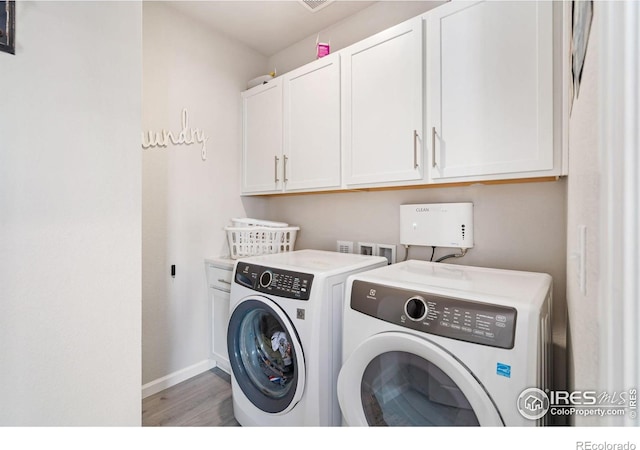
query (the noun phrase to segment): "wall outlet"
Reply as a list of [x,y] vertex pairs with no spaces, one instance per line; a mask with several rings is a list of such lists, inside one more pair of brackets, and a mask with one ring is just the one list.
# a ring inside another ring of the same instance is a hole
[[377,244],[372,243],[358,242],[357,247],[356,253],[358,254],[365,255],[372,255],[372,256],[377,254]]
[[396,260],[396,246],[391,244],[377,244],[377,250],[376,255],[386,257],[389,265],[395,264]]
[[353,253],[353,242],[349,241],[344,241],[338,240],[337,243],[337,247],[336,251],[340,253]]

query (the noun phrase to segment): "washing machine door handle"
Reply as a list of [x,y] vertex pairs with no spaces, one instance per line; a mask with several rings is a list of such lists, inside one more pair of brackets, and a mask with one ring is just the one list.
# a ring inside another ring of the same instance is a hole
[[457,386],[466,398],[470,405],[481,426],[504,426],[504,422],[497,408],[485,389],[469,370],[466,366],[448,352],[436,344],[424,338],[407,333],[397,332],[383,332],[372,336],[362,342],[351,354],[344,363],[340,371],[337,384],[337,393],[344,420],[348,426],[365,426],[369,425],[363,406],[361,388],[366,369],[372,361],[384,354],[394,352],[407,353],[423,359],[434,365],[450,378]]

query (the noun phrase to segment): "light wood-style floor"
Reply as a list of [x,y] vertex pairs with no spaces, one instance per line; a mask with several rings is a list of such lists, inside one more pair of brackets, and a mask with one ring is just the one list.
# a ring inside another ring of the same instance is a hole
[[239,426],[233,415],[231,392],[230,376],[218,368],[214,368],[190,379],[143,399],[142,410],[142,426]]

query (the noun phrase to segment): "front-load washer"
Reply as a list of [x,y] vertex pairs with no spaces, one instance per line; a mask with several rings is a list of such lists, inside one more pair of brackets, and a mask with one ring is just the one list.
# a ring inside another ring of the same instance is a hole
[[342,321],[347,276],[387,264],[387,259],[380,257],[311,250],[302,250],[240,259],[236,262],[230,296],[230,316],[227,332],[227,344],[231,370],[233,409],[236,420],[243,426],[340,426],[342,422],[336,391],[337,376],[341,365]]
[[411,260],[351,276],[348,281],[345,301],[343,343],[343,363],[338,380],[338,396],[345,426],[528,426],[545,424],[543,396],[551,381],[551,338],[550,327],[552,278],[547,274],[493,269]]

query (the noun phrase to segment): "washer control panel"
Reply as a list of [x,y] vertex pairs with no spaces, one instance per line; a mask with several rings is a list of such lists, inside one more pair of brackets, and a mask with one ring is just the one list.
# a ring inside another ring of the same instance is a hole
[[352,309],[387,322],[431,334],[464,341],[508,349],[513,348],[514,344],[517,310],[514,308],[402,289],[379,284],[355,280],[352,286],[350,304]]
[[254,290],[260,292],[280,297],[302,300],[309,300],[314,275],[272,268],[241,262],[240,261],[237,265],[234,279],[236,283]]

